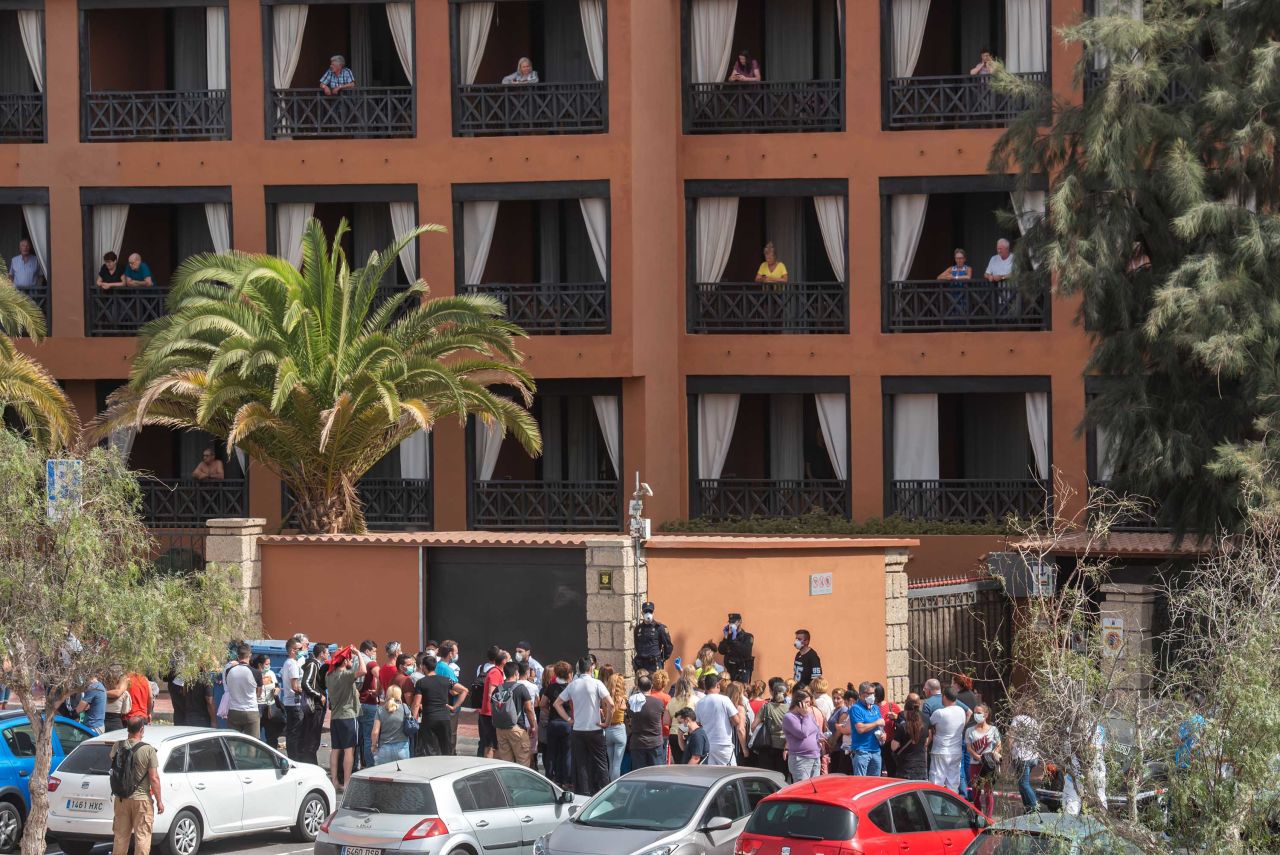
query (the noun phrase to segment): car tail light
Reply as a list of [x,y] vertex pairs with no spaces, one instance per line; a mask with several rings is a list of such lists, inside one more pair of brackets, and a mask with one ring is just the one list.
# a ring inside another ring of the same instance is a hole
[[323,833],[328,833],[332,822],[336,815],[337,811],[335,809],[324,821],[321,825],[319,830]]
[[61,783],[62,783],[60,779],[54,776],[50,776],[47,785],[47,791],[51,793],[56,792]]
[[743,835],[739,837],[734,850],[734,855],[754,855],[764,844],[763,840]]
[[404,835],[403,840],[406,841],[444,836],[450,833],[445,823],[439,817],[429,817],[418,823]]

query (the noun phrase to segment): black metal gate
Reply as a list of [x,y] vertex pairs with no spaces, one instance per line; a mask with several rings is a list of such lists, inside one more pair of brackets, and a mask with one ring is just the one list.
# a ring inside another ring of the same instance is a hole
[[914,692],[930,677],[941,678],[944,684],[951,673],[964,673],[974,679],[974,687],[986,702],[999,705],[1003,702],[1011,670],[1012,613],[1009,599],[997,581],[982,580],[910,588],[908,594],[909,681]]

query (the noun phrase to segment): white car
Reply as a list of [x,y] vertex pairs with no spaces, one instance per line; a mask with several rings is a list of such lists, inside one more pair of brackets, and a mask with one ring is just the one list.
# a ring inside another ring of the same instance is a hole
[[[296,763],[259,741],[231,731],[197,727],[147,726],[142,739],[157,749],[165,812],[154,817],[153,842],[172,855],[195,855],[205,840],[276,829],[292,829],[297,840],[311,843],[337,800],[327,775],[319,766]],[[49,833],[67,855],[87,855],[94,845],[112,840],[113,803],[109,779],[111,746],[128,735],[123,729],[82,742],[61,764],[49,781]]]

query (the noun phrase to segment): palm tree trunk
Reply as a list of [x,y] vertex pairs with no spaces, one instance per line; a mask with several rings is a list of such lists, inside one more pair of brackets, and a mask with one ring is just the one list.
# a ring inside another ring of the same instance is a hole
[[354,484],[344,477],[337,489],[331,489],[325,484],[292,486],[295,497],[294,520],[303,534],[363,534],[367,530],[359,496]]

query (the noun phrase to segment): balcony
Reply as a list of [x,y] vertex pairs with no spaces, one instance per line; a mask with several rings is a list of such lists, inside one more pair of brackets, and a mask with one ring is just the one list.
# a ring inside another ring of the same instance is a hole
[[164,316],[168,289],[156,287],[120,287],[108,289],[92,289],[89,322],[91,336],[136,336],[144,325]]
[[486,84],[459,85],[456,90],[457,134],[463,136],[586,133],[603,133],[607,128],[607,111],[604,84],[598,80],[514,85]]
[[[888,125],[890,129],[955,128],[979,128],[1002,127],[1035,105],[1031,100],[995,90],[991,87],[987,75],[964,75],[895,78],[888,81]],[[1049,81],[1047,72],[1031,72],[1016,75],[1025,81],[1048,87]]]
[[621,531],[622,489],[619,481],[546,482],[542,481],[472,481],[472,528],[482,530]]
[[838,333],[846,330],[848,317],[847,290],[843,283],[788,282],[779,289],[755,282],[743,283],[697,283],[689,331],[697,333],[790,334],[817,333]]
[[359,87],[336,96],[329,96],[314,88],[277,89],[272,91],[272,123],[270,138],[348,138],[355,139],[413,137],[415,132],[414,89],[408,86]]
[[85,93],[81,97],[83,134],[86,141],[188,140],[215,140],[229,138],[228,90],[194,90],[190,91],[97,91]]
[[[1168,84],[1152,102],[1157,106],[1164,107],[1191,102],[1197,97],[1196,92],[1190,85],[1178,80],[1170,80]],[[1105,68],[1094,68],[1086,69],[1083,80],[1084,97],[1088,99],[1107,86],[1109,79],[1109,70]]]
[[849,492],[847,483],[838,480],[700,479],[697,483],[695,516],[711,520],[793,517],[814,513],[822,513],[845,517],[849,515]]
[[432,483],[429,478],[371,478],[365,477],[358,482],[358,489],[364,512],[367,527],[371,530],[409,531],[414,530],[430,530],[433,525],[433,500]]
[[34,143],[43,142],[45,138],[45,101],[43,93],[28,93],[0,92],[0,142],[11,143],[30,142]]
[[45,44],[43,3],[6,4],[7,8],[0,9],[0,54],[6,58],[0,65],[0,143],[37,143],[45,141],[46,127],[44,86]]
[[45,318],[46,328],[51,329],[51,310],[50,285],[46,282],[40,285],[24,287],[16,286],[18,291],[26,296],[34,302]]
[[891,482],[891,497],[890,513],[907,519],[940,522],[1000,522],[1012,516],[1022,520],[1036,519],[1051,510],[1051,497],[1044,484],[1036,480],[962,479],[932,479],[928,480],[895,480]]
[[507,319],[532,334],[552,335],[606,333],[610,330],[609,284],[600,283],[485,284],[465,287],[468,293],[486,294],[499,300],[507,307]]
[[763,81],[756,83],[720,82],[688,84],[688,125],[690,133],[840,132],[843,128],[843,83],[839,80],[809,80],[805,81]]
[[1046,324],[1046,297],[1043,293],[1032,296],[1025,295],[1010,281],[995,283],[980,281],[949,282],[933,280],[889,282],[884,296],[889,308],[888,330],[892,332],[981,331],[1014,330],[1043,330]]
[[201,527],[211,518],[247,516],[248,506],[247,481],[241,479],[213,480],[144,477],[140,480],[143,518],[151,528],[176,527]]

